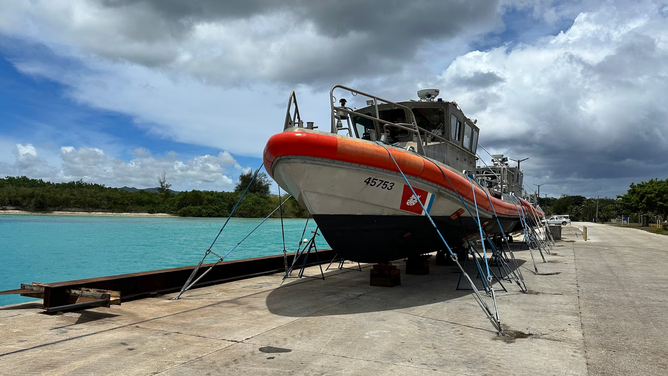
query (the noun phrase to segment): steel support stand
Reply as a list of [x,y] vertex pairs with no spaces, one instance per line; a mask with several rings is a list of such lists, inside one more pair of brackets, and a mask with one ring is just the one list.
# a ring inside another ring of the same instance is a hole
[[[492,271],[490,271],[490,279],[485,278],[483,273],[482,262],[487,262],[485,257],[479,253],[473,244],[469,240],[469,252],[473,257],[478,274],[477,277],[479,276],[483,285],[483,289],[491,296],[491,291],[493,287],[490,280],[496,280],[504,291],[504,293],[508,291],[503,284],[501,279]],[[462,276],[460,271],[457,285],[456,290],[472,290],[469,288],[459,288]],[[468,256],[464,264],[465,268],[468,258]]]
[[[361,272],[362,271],[361,264],[357,261],[358,267],[359,268],[347,268],[343,266],[345,262],[345,258],[339,258],[339,260],[337,268],[339,270],[347,269],[348,270],[357,270]],[[330,262],[325,270],[325,271],[329,270],[329,269],[334,261],[338,258],[338,254],[336,254]]]
[[[319,279],[325,280],[324,272],[321,265],[315,241],[316,236],[319,236],[317,227],[310,240],[305,244],[304,248],[296,252],[292,263],[284,275],[283,280],[290,278],[305,278],[303,277]],[[319,265],[321,275],[320,277],[314,276],[305,276],[304,273],[306,266],[308,258],[312,251],[315,255]],[[302,256],[304,256],[297,277],[291,275],[296,265],[298,260]]]
[[[434,228],[443,243],[448,251],[451,257],[458,267],[473,289],[473,295],[476,301],[483,310],[485,314],[497,331],[498,335],[503,335],[503,331],[500,320],[499,313],[493,288],[491,291],[493,307],[489,307],[470,277],[465,271],[459,262],[457,256],[452,250],[426,209],[419,199],[416,201],[418,202],[430,223]],[[410,189],[414,197],[418,197],[412,185],[404,173],[388,148],[376,140],[376,144],[382,147],[387,151],[388,155],[391,159],[407,185]]]
[[538,271],[532,247],[531,248],[530,243],[529,236],[527,226],[525,221],[523,213],[515,200],[512,195],[508,195],[513,202],[517,210],[521,225],[522,225],[525,242],[527,246],[531,256],[534,268],[534,274],[538,274]]
[[550,250],[551,246],[547,240],[547,235],[541,230],[545,230],[544,229],[542,224],[534,213],[530,212],[531,217],[532,221],[531,225],[534,229],[536,240],[544,249],[549,256],[551,254]]
[[[500,249],[500,253],[489,236],[485,231],[486,240],[488,241],[493,252],[492,257],[497,263],[497,267],[499,266],[499,262],[501,262],[501,266],[507,271],[507,276],[509,281],[512,279],[518,286],[521,292],[526,293],[528,290],[520,269],[512,251],[508,243],[507,237],[496,212],[494,205],[488,193],[479,183],[473,176],[467,176],[467,178],[472,185],[474,181],[485,193],[491,207],[498,226],[501,233],[501,237],[506,241],[508,252],[511,256],[511,259],[515,268],[511,268],[508,262],[509,258],[506,257],[502,246]],[[480,240],[484,242],[484,238]]]

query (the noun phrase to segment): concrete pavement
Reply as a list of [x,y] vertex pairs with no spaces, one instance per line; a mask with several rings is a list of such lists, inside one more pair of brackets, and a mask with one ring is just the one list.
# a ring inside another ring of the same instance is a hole
[[[589,375],[666,374],[668,326],[662,316],[668,306],[666,301],[667,277],[660,274],[667,265],[668,238],[635,230],[588,224],[591,241],[583,242],[576,224],[564,228],[563,239],[546,258],[548,263],[538,262],[539,275],[532,274],[531,256],[525,248],[515,252],[531,293],[522,295],[517,286],[506,283],[507,292],[497,292],[501,320],[510,336],[499,338],[468,290],[454,290],[459,275],[455,266],[437,266],[432,263],[429,276],[405,275],[402,262],[402,285],[391,288],[369,286],[369,265],[361,272],[350,270],[328,272],[326,281],[313,279],[289,280],[279,289],[281,275],[265,276],[192,290],[179,301],[169,301],[170,295],[122,303],[118,306],[52,316],[42,314],[36,303],[0,308],[0,374],[187,374],[238,374],[261,375],[286,374],[337,374],[358,375],[377,374],[480,375],[504,374],[519,375]],[[313,267],[306,274],[316,274]]]
[[668,305],[668,236],[658,235],[635,229],[585,223],[573,223],[581,228],[584,224],[588,229],[588,242],[577,242],[575,255],[582,323],[589,370],[592,375],[668,375],[668,321],[665,316]]

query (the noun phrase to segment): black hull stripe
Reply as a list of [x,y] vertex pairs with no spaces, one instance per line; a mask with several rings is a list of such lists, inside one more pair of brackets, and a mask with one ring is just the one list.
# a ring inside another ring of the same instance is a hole
[[[364,262],[385,262],[425,253],[447,249],[426,217],[422,216],[343,215],[314,215],[314,218],[330,246],[341,256],[349,260]],[[454,220],[449,217],[433,217],[434,221],[451,248],[456,248],[462,245],[464,239],[467,235],[475,239],[479,238],[479,230],[474,219],[467,217],[461,217]],[[500,233],[499,227],[495,219],[481,217],[481,222],[486,225],[485,230],[491,235]],[[517,228],[518,219],[500,217],[499,219],[506,233],[510,233]]]

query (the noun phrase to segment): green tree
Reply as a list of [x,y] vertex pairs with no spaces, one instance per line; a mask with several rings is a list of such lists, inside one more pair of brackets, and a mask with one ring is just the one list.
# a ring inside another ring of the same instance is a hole
[[[250,193],[254,193],[266,196],[269,196],[270,192],[271,181],[268,177],[264,172],[260,172],[252,183],[248,191]],[[244,192],[252,180],[255,173],[250,169],[249,172],[241,174],[239,177],[239,181],[235,188],[235,192]]]
[[158,188],[160,193],[170,192],[169,191],[170,186],[171,188],[171,184],[166,182],[166,175],[164,171],[158,176],[159,187]]
[[665,218],[668,214],[668,178],[664,180],[652,179],[646,182],[642,182],[637,184],[633,183],[630,186],[626,194],[618,196],[620,202],[625,214],[638,213],[647,213],[661,216]]

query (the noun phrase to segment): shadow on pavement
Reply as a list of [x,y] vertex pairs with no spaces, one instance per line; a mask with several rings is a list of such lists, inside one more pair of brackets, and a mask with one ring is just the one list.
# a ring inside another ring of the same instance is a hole
[[[406,275],[404,261],[392,263],[401,268],[401,285],[393,287],[382,287],[370,286],[370,265],[363,266],[362,271],[344,270],[327,273],[325,280],[307,278],[296,280],[286,281],[283,286],[272,291],[265,300],[269,311],[280,316],[299,317],[310,317],[336,315],[344,315],[402,309],[443,302],[471,294],[470,284],[462,276],[459,290],[456,289],[460,274],[457,265],[445,266],[435,265],[434,258],[430,258],[430,273],[426,275]],[[481,290],[482,284],[473,261],[470,257],[466,265],[466,271]],[[502,281],[509,293],[520,292],[519,288],[514,282]],[[496,280],[493,285],[497,293],[504,293]],[[493,274],[500,275],[497,266],[489,265]],[[524,260],[517,260],[518,268],[524,264]]]

